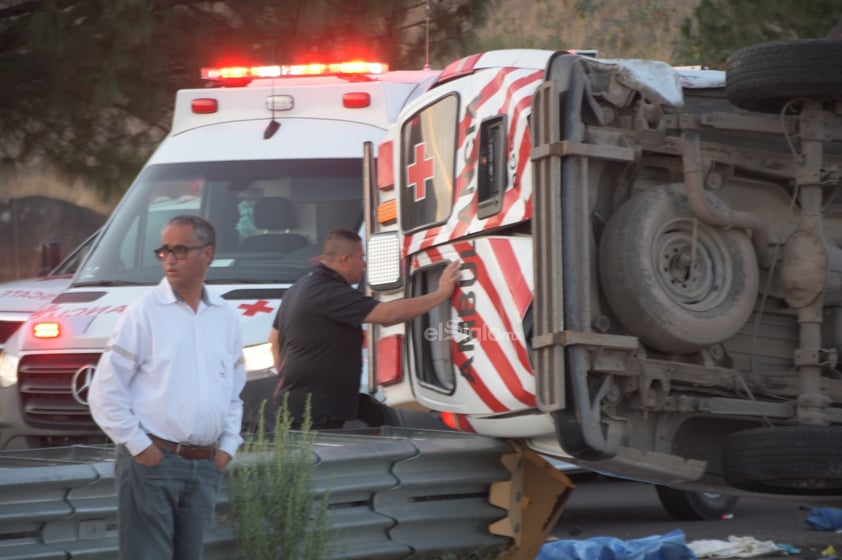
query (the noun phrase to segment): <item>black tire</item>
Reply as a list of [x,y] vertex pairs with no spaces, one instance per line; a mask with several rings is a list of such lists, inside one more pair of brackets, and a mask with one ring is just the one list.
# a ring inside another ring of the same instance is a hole
[[737,488],[745,490],[780,494],[835,495],[842,494],[842,428],[822,426],[781,426],[740,431],[730,435],[727,439],[723,457],[724,476],[728,483]]
[[842,41],[829,39],[810,39],[804,40],[770,42],[748,47],[735,52],[727,59],[726,74],[726,95],[734,105],[749,110],[771,113],[780,112],[788,101],[799,98],[822,99],[842,98]]
[[732,513],[738,500],[737,496],[706,492],[695,492],[679,490],[657,484],[656,489],[660,501],[666,511],[674,518],[680,520],[711,520],[720,519]]
[[[727,339],[739,331],[750,317],[758,294],[758,270],[755,252],[747,235],[743,231],[718,229],[695,220],[681,185],[666,185],[648,190],[628,200],[608,221],[600,243],[600,280],[608,304],[624,327],[651,347],[667,353],[690,353]],[[696,243],[693,251],[694,226]]]

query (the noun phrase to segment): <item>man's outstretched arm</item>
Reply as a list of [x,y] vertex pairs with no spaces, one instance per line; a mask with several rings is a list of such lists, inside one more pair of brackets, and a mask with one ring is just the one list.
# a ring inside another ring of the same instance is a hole
[[452,261],[445,269],[439,279],[439,284],[436,291],[416,297],[378,303],[364,319],[363,323],[386,324],[392,324],[406,321],[424,314],[450,298],[459,279],[461,261]]

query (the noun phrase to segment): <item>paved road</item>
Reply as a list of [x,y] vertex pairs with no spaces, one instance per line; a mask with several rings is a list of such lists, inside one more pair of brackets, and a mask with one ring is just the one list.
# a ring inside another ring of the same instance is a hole
[[[675,529],[683,529],[687,542],[704,539],[727,540],[730,535],[751,537],[795,546],[802,551],[798,558],[813,559],[821,557],[821,551],[833,544],[838,554],[842,557],[842,533],[813,530],[804,522],[812,506],[796,502],[748,498],[742,497],[737,504],[732,519],[708,521],[676,521],[662,507],[653,487],[645,484],[601,477],[586,481],[580,481],[573,477],[577,485],[553,533],[557,539],[587,539],[598,536],[608,536],[626,540],[665,534]],[[780,555],[763,557],[781,559]]]

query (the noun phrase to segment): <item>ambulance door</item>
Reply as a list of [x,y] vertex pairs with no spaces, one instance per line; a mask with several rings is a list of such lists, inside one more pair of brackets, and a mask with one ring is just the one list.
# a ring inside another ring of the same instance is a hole
[[535,407],[534,380],[527,341],[532,289],[532,254],[530,238],[517,228],[528,219],[525,202],[512,186],[511,154],[515,143],[510,140],[515,131],[508,115],[511,95],[495,95],[507,91],[507,83],[496,69],[449,83],[432,90],[438,95],[402,121],[400,133],[400,176],[396,182],[399,201],[399,220],[404,239],[406,294],[413,297],[435,290],[442,270],[448,261],[459,260],[462,264],[460,285],[451,300],[409,323],[406,335],[405,372],[411,372],[412,390],[418,402],[434,410],[476,416],[507,414]]

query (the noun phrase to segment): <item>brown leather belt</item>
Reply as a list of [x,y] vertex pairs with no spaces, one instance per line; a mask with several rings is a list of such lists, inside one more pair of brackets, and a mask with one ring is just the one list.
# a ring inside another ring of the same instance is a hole
[[167,450],[176,455],[184,458],[196,460],[213,460],[215,452],[215,446],[195,446],[187,444],[183,444],[163,439],[151,434],[147,434],[156,446],[160,449]]

